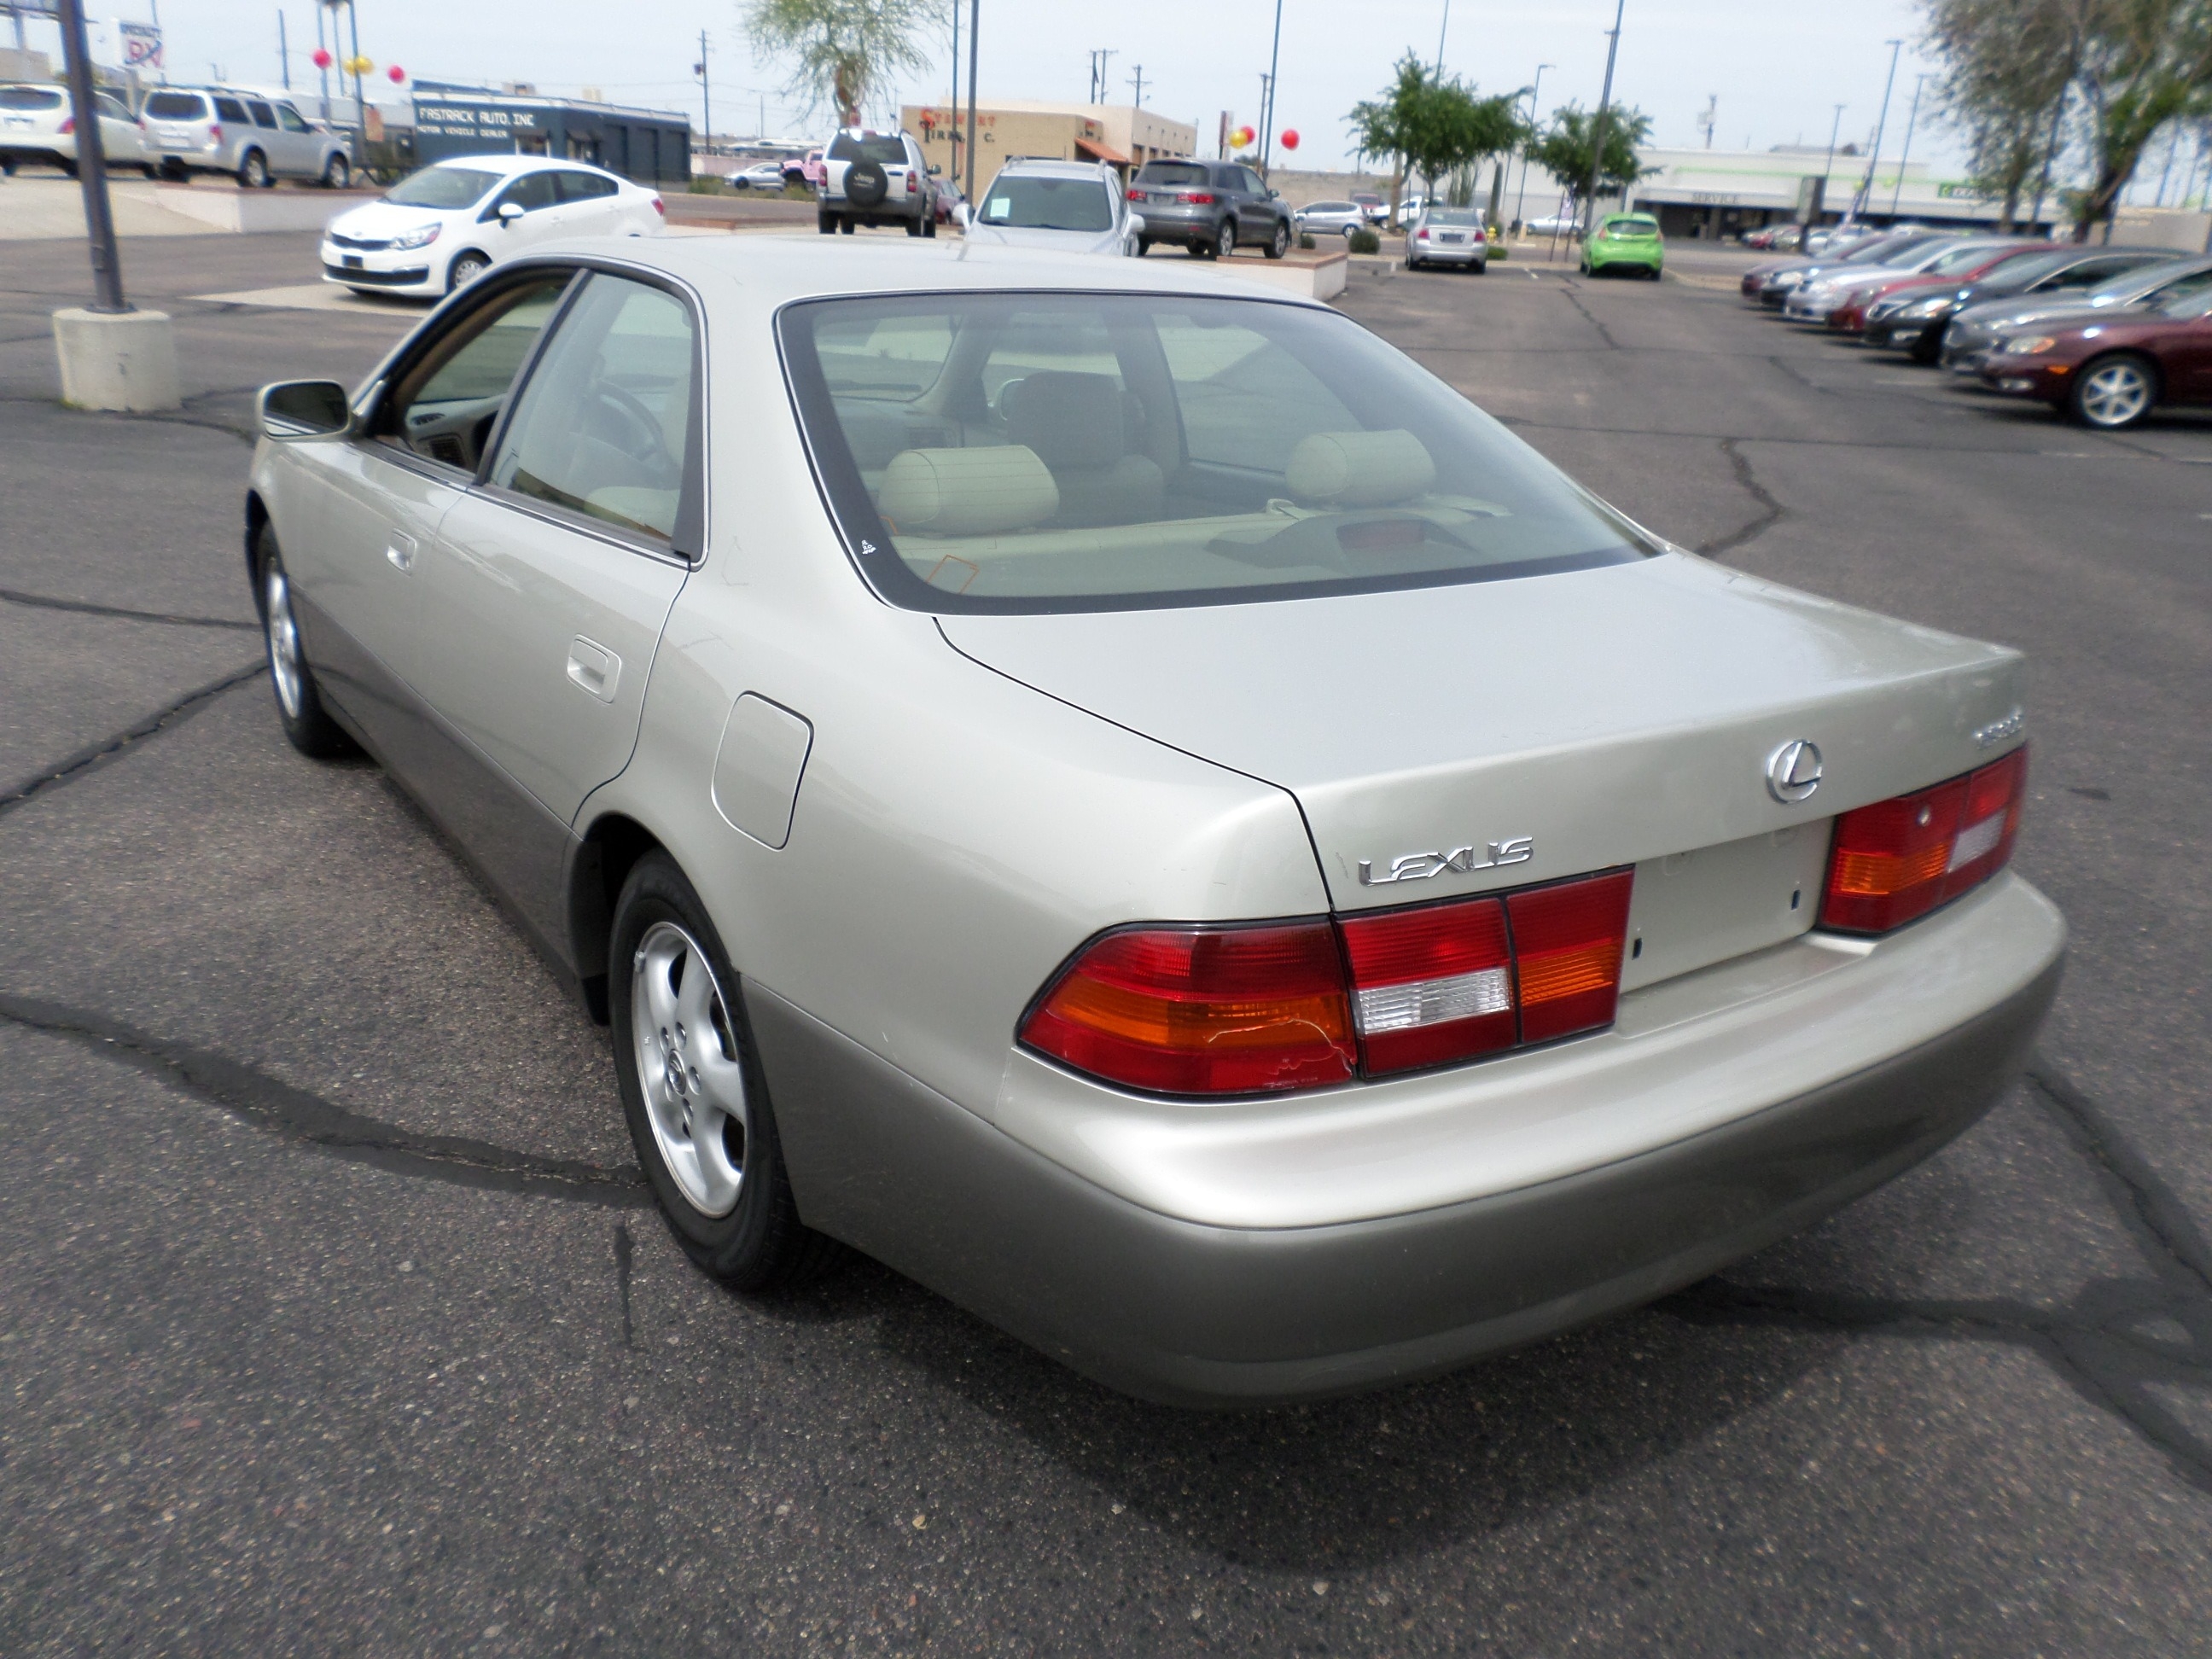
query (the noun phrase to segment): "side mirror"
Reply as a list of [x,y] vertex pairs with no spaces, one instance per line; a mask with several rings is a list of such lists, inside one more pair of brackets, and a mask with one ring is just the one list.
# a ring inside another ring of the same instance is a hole
[[963,231],[969,227],[971,217],[969,205],[964,201],[955,204],[952,212],[952,217]]
[[526,210],[518,203],[509,202],[501,205],[497,210],[497,216],[502,228],[511,228],[516,221],[524,216]]
[[1142,215],[1133,213],[1127,216],[1127,227],[1130,234],[1142,236],[1146,231],[1146,222]]
[[1282,200],[1280,190],[1270,189],[1268,192],[1269,198],[1273,200]]
[[929,176],[934,177],[941,175],[943,169],[940,164],[930,164],[927,170]]
[[337,382],[327,380],[295,380],[264,386],[257,398],[257,422],[263,434],[275,441],[289,441],[345,435],[352,429],[353,416],[346,387]]

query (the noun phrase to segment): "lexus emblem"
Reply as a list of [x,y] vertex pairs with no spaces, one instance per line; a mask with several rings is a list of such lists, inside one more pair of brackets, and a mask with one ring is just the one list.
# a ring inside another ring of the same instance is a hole
[[1804,801],[1817,790],[1823,775],[1821,755],[1816,745],[1805,739],[1794,739],[1781,745],[1769,757],[1765,771],[1768,791],[1778,802],[1790,805]]

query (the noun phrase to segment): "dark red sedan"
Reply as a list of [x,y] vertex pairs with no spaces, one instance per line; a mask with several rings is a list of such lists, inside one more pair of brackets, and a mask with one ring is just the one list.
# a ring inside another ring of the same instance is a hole
[[1843,303],[1829,312],[1826,320],[1828,330],[1852,334],[1864,333],[1869,310],[1881,299],[1911,289],[1968,283],[1985,279],[2018,261],[2057,251],[2053,243],[2026,243],[2016,246],[1989,250],[1987,258],[1947,272],[1905,275],[1852,288]]
[[2109,432],[2135,425],[2161,404],[2212,402],[2212,292],[2182,294],[2122,314],[2022,326],[1999,338],[1985,358],[1979,377],[1985,386],[1997,392],[2047,401],[2081,424]]

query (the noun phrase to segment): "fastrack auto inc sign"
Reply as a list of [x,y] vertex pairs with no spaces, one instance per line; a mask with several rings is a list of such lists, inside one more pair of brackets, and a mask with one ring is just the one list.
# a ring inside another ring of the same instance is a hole
[[521,135],[537,135],[543,131],[539,111],[424,97],[418,94],[415,107],[417,137],[427,135],[503,144]]

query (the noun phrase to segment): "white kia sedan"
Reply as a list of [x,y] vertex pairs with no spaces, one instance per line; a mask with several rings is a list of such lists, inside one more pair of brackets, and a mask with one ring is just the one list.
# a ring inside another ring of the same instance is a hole
[[1762,581],[1674,548],[1586,491],[1431,374],[1333,309],[1193,267],[811,238],[572,242],[504,262],[441,307],[357,388],[302,381],[264,388],[246,512],[247,557],[284,731],[309,756],[368,750],[446,830],[610,1038],[639,1166],[678,1242],[702,1271],[757,1289],[812,1270],[842,1239],[1109,1384],[1157,1399],[1214,1405],[1335,1393],[1431,1372],[1656,1297],[1802,1228],[1917,1163],[1974,1122],[2019,1073],[2060,978],[2064,922],[2008,865],[2028,791],[2018,654]]
[[520,155],[484,155],[441,161],[411,174],[376,201],[339,215],[326,227],[320,253],[326,281],[361,291],[440,297],[468,283],[495,264],[557,238],[596,235],[640,237],[661,234],[665,210],[660,195],[608,171],[580,163]]

